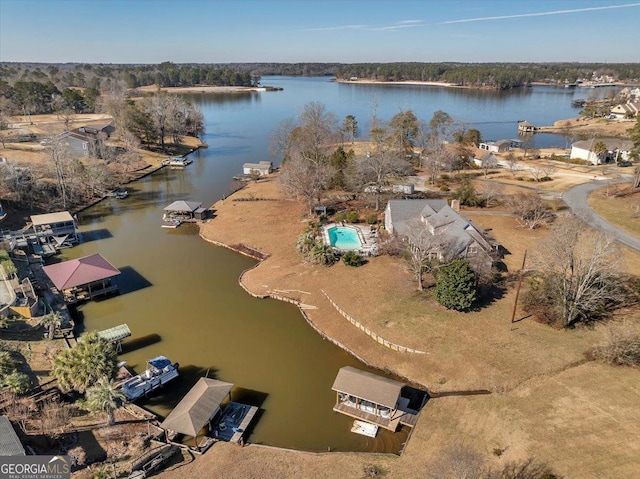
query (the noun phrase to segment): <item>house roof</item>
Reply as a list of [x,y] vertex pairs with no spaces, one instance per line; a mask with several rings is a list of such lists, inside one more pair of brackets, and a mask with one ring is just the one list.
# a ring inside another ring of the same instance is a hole
[[215,414],[223,401],[234,386],[233,384],[207,378],[200,378],[198,381],[179,403],[162,423],[160,427],[164,429],[173,431],[190,436],[196,437],[199,432]]
[[533,127],[534,125],[529,122],[525,120],[525,121],[518,122],[518,124],[523,126],[526,127]]
[[193,212],[199,208],[203,204],[200,202],[178,200],[165,207],[164,211],[189,212]]
[[621,151],[630,151],[633,147],[633,142],[629,140],[623,140],[615,138],[594,138],[594,139],[578,141],[572,144],[572,147],[590,151],[592,150],[594,145],[600,142],[604,143],[608,151],[620,150]]
[[47,275],[59,290],[63,290],[101,280],[119,275],[120,271],[99,254],[92,255],[59,263],[46,266],[43,269]]
[[6,416],[0,416],[0,456],[11,456],[26,455],[22,444],[9,420]]
[[440,199],[413,199],[409,200],[389,200],[389,210],[394,231],[401,235],[408,234],[409,222],[420,219],[425,223],[425,227],[431,227],[435,230],[431,234],[440,234],[448,249],[455,255],[462,253],[466,248],[476,242],[488,253],[492,248],[491,244],[481,231],[476,228],[471,221],[465,218],[449,206],[446,200]]
[[264,169],[273,167],[272,166],[272,162],[268,161],[261,161],[258,163],[247,163],[243,164],[243,168],[260,169]]
[[424,199],[415,199],[411,200],[389,200],[387,213],[391,215],[394,231],[401,235],[406,234],[407,228],[407,222],[418,218],[427,205],[433,208],[439,209],[447,204],[447,200],[441,199],[430,200]]
[[52,224],[66,222],[70,222],[75,221],[71,215],[67,210],[62,212],[58,212],[38,215],[33,215],[30,217],[33,225],[35,226]]
[[340,369],[332,387],[333,390],[355,396],[389,408],[395,408],[402,389],[403,383],[354,368],[349,366],[346,366]]

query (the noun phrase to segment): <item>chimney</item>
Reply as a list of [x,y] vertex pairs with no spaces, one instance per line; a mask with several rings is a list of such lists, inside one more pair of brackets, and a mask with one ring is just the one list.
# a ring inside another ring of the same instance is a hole
[[460,210],[460,200],[456,199],[453,199],[451,202],[451,207],[454,211],[459,212]]

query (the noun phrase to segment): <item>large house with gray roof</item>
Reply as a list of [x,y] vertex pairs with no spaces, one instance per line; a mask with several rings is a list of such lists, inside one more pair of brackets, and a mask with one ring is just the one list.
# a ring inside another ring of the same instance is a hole
[[402,237],[411,236],[411,228],[423,228],[432,235],[439,237],[438,245],[433,252],[433,256],[441,260],[448,258],[459,258],[468,259],[475,267],[483,269],[490,268],[499,253],[499,245],[483,231],[475,226],[472,222],[462,216],[443,199],[410,199],[406,200],[389,200],[385,212],[385,228],[389,233]]
[[[572,144],[570,158],[585,160],[595,165],[599,164],[610,163],[629,160],[633,146],[633,142],[629,140],[625,140],[614,138],[593,138],[593,139],[578,141]],[[605,150],[601,152],[594,151],[594,146],[600,143],[604,144]]]

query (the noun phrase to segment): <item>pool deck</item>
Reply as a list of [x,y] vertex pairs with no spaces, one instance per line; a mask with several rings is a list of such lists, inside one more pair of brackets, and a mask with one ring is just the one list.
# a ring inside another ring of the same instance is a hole
[[331,245],[329,234],[329,229],[336,227],[340,227],[349,228],[355,230],[362,246],[358,249],[345,249],[334,247],[336,249],[342,251],[356,251],[363,256],[377,256],[377,232],[373,230],[371,226],[364,226],[355,224],[337,223],[330,223],[322,227],[322,237],[325,244]]

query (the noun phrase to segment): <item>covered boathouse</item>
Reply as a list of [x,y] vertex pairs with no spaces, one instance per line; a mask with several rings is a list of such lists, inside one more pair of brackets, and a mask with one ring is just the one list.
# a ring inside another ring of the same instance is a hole
[[30,217],[35,235],[49,244],[53,244],[58,248],[65,243],[72,244],[78,243],[78,229],[75,221],[71,214],[67,211],[35,215]]
[[164,208],[163,220],[168,221],[177,220],[183,222],[192,222],[206,219],[207,209],[202,207],[202,202],[199,202],[179,200],[172,203]]
[[211,427],[211,421],[220,411],[221,405],[226,399],[230,399],[230,392],[234,386],[233,384],[207,378],[200,378],[197,382],[159,426],[170,435],[181,434],[194,438],[195,447],[198,447],[197,441],[198,435],[205,426]]
[[418,411],[409,409],[409,399],[402,396],[402,392],[405,384],[348,366],[340,369],[332,387],[337,394],[337,400],[333,410],[346,415],[384,428],[395,432],[401,424],[413,427],[417,421]]
[[121,272],[98,253],[88,256],[42,267],[44,271],[55,287],[62,293],[66,303],[71,304],[81,301],[91,299],[97,296],[118,292],[117,277]]

